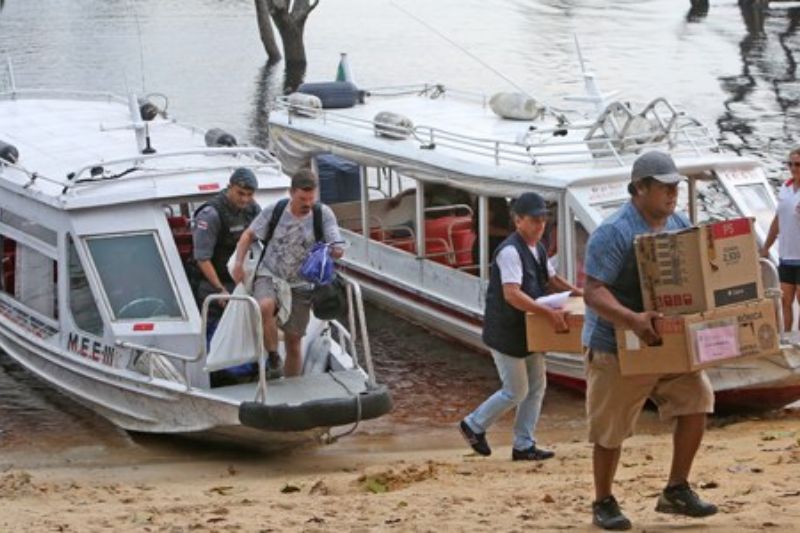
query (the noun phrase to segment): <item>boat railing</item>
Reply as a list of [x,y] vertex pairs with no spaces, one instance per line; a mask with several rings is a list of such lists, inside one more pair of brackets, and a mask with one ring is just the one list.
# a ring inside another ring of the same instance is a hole
[[[665,98],[656,98],[637,113],[621,102],[612,102],[595,121],[579,123],[560,122],[550,126],[530,126],[513,141],[473,136],[424,125],[409,127],[376,123],[372,120],[354,117],[341,112],[313,108],[290,102],[287,97],[278,97],[275,107],[285,110],[290,125],[295,118],[321,120],[324,124],[333,123],[379,134],[389,131],[385,136],[394,139],[415,139],[423,149],[435,150],[440,147],[485,158],[497,165],[510,163],[541,166],[606,162],[621,166],[643,150],[657,148],[673,152],[697,155],[719,149],[716,140],[707,127],[676,109]],[[439,97],[429,89],[414,91],[412,86],[399,87],[397,94],[419,94],[428,98]]]
[[[349,355],[352,360],[354,367],[365,370],[370,385],[376,386],[375,374],[366,322],[366,317],[360,284],[348,276],[340,273],[340,278],[345,284],[347,300],[347,327],[337,320],[328,321],[331,326],[337,333],[337,340],[344,351]],[[258,358],[258,372],[259,378],[255,398],[257,402],[265,402],[268,382],[266,378],[266,357],[263,348],[263,330],[260,319],[252,332],[254,336],[253,345],[262,347],[261,354]],[[260,308],[256,300],[252,296],[229,294],[214,294],[209,296],[204,300],[201,310],[202,326],[201,331],[205,332],[207,328],[209,306],[216,301],[242,301],[249,305],[255,313],[260,314]],[[202,342],[201,350],[197,356],[192,358],[160,350],[156,353],[169,357],[177,356],[184,364],[184,371],[186,371],[185,363],[206,359],[208,354],[206,342]],[[363,353],[363,366],[360,360],[359,353]],[[362,350],[358,348],[359,336]]]
[[[369,385],[376,385],[375,374],[367,328],[366,317],[361,288],[357,282],[347,275],[339,273],[339,277],[345,282],[347,291],[348,325],[349,330],[345,330],[340,322],[332,321],[333,325],[349,340],[351,357],[355,366],[361,368],[366,368]],[[357,344],[358,334],[360,334],[363,352],[364,366],[359,361]]]
[[[29,99],[77,99],[104,102],[109,102],[126,103],[125,99],[113,93],[105,91],[91,91],[72,89],[18,89],[14,86],[5,86],[0,83],[0,99],[16,99],[22,97]],[[8,83],[14,83],[13,80]]]
[[140,356],[146,356],[148,375],[152,380],[155,376],[155,365],[158,363],[156,358],[161,357],[176,361],[182,365],[182,376],[183,382],[178,384],[183,385],[187,391],[190,387],[190,380],[188,363],[197,362],[200,358],[200,354],[193,356],[189,356],[155,347],[142,345],[128,341],[119,340],[115,342],[116,346],[138,352]]
[[[246,146],[239,147],[212,147],[197,149],[166,152],[151,154],[142,154],[137,156],[88,164],[69,174],[67,180],[64,184],[66,190],[79,184],[98,182],[125,177],[126,179],[149,178],[175,173],[174,169],[148,169],[145,176],[133,174],[134,170],[146,170],[139,166],[146,162],[165,159],[198,155],[205,156],[251,156],[260,163],[256,166],[271,168],[280,172],[280,163],[270,154],[262,148]],[[103,174],[91,175],[94,169],[107,167],[116,165],[133,165],[123,174],[108,176]],[[182,165],[181,172],[190,172],[197,169],[187,168]],[[204,164],[201,169],[205,171],[216,168]],[[223,165],[218,168],[226,168],[230,165]]]
[[[231,164],[223,164],[216,166],[206,164],[194,166],[182,165],[178,168],[146,168],[141,166],[145,161],[196,155],[209,156],[252,156],[256,163],[248,162],[245,166],[256,169],[266,168],[281,172],[281,164],[268,152],[260,147],[225,147],[167,152],[101,162],[81,167],[78,171],[71,173],[64,179],[53,178],[27,169],[17,164],[0,161],[0,165],[17,170],[27,176],[29,180],[22,186],[27,189],[39,181],[47,182],[62,188],[61,195],[82,186],[95,185],[121,179],[127,180],[150,179],[179,174],[195,173],[199,171],[205,173],[231,169]],[[93,169],[104,169],[110,165],[133,165],[118,174],[108,175],[104,172],[92,175]],[[236,166],[243,166],[242,162],[237,162]]]
[[772,299],[776,315],[777,327],[780,333],[779,338],[781,344],[785,344],[789,343],[788,334],[791,333],[784,330],[784,324],[783,307],[782,303],[783,293],[780,286],[780,280],[777,268],[770,259],[761,257],[759,260],[760,271],[765,298]]

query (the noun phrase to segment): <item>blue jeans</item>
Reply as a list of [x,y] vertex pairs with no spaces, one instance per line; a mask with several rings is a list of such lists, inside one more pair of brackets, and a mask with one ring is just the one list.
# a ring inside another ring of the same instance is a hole
[[491,349],[492,355],[503,386],[464,419],[473,431],[482,433],[512,407],[517,406],[513,430],[514,434],[513,447],[518,450],[525,450],[535,445],[534,431],[539,418],[547,382],[545,360],[544,354],[531,354],[524,358],[512,357]]

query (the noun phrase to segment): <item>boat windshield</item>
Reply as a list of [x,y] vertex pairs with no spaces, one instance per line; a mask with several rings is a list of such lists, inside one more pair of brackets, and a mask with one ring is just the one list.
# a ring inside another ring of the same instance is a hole
[[111,310],[113,320],[123,320],[165,318],[169,319],[182,317],[182,312],[172,283],[165,267],[162,255],[152,233],[122,235],[87,238],[87,242],[94,264],[102,283],[106,298]]
[[744,202],[748,211],[754,216],[758,225],[766,235],[775,215],[775,209],[770,192],[764,184],[760,183],[738,184],[736,188]]

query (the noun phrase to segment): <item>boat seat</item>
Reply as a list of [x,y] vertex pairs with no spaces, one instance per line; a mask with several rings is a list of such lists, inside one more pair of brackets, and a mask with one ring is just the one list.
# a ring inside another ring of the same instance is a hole
[[434,238],[426,237],[425,258],[449,266],[453,266],[455,262],[453,251],[446,240],[441,238]]
[[179,215],[177,216],[167,216],[167,220],[181,258],[182,262],[186,263],[193,256],[193,241],[188,217]]
[[425,236],[431,238],[440,238],[449,240],[449,235],[453,230],[453,228],[459,228],[464,226],[471,227],[471,216],[462,216],[448,215],[432,219],[426,219],[425,224]]
[[455,266],[462,267],[473,265],[472,248],[477,235],[470,229],[463,229],[452,232],[450,240],[455,256]]

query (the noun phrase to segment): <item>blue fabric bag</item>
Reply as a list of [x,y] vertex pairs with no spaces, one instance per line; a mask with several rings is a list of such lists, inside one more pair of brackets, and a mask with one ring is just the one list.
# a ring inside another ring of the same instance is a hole
[[322,242],[318,242],[312,248],[308,256],[303,263],[300,269],[300,275],[308,281],[313,283],[317,286],[330,284],[334,278],[334,262],[330,254],[330,248],[329,244]]

